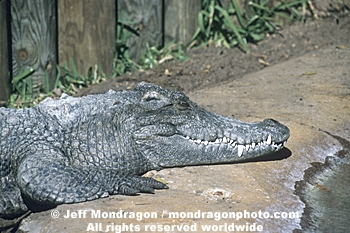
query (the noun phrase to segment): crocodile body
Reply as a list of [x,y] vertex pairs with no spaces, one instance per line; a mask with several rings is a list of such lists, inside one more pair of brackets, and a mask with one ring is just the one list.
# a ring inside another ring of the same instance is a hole
[[143,192],[153,193],[155,189],[165,189],[166,185],[151,178],[141,177],[147,171],[179,166],[208,164],[231,163],[258,157],[280,150],[289,137],[289,129],[271,118],[261,122],[247,123],[231,118],[227,118],[207,111],[192,102],[181,92],[165,90],[155,84],[141,83],[132,91],[110,91],[104,94],[75,98],[66,95],[57,100],[47,99],[35,107],[20,110],[0,108],[0,218],[9,218],[21,215],[28,210],[23,197],[38,203],[58,204],[83,202],[115,194],[133,195]]

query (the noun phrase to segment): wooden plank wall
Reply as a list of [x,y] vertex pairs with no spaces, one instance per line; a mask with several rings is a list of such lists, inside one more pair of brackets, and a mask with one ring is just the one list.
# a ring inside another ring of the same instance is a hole
[[150,46],[161,47],[172,41],[181,42],[185,44],[189,42],[194,33],[197,28],[198,23],[198,13],[201,9],[201,0],[180,1],[176,0],[117,0],[117,4],[118,17],[123,16],[122,21],[133,28],[137,28],[139,36],[133,35],[129,38],[127,44],[130,49],[129,56],[137,62],[146,51],[146,43]]
[[62,67],[64,60],[68,62],[71,57],[74,61],[80,74],[86,76],[89,68],[99,64],[101,65],[103,71],[107,74],[111,72],[113,67],[113,62],[115,50],[115,37],[116,21],[115,0],[105,0],[101,1],[91,0],[58,0],[58,35],[59,57],[59,63]]
[[186,44],[190,41],[196,30],[198,26],[198,13],[201,9],[201,0],[180,1],[176,0],[164,0],[164,45],[172,41],[179,42]]
[[45,87],[45,72],[47,72],[49,77],[51,88],[56,78],[57,51],[56,34],[56,0],[33,0],[29,1],[17,0],[11,0],[11,16],[12,20],[11,24],[12,44],[12,68],[13,76],[16,76],[23,69],[32,68],[36,70],[32,76],[33,80],[34,94],[38,91],[39,88]]
[[[105,0],[101,1],[91,0],[33,0],[29,1],[17,0],[0,0],[2,7],[6,2],[11,4],[11,25],[7,25],[12,30],[12,71],[14,77],[23,69],[32,68],[36,70],[33,76],[34,86],[38,89],[44,85],[45,71],[49,74],[51,87],[56,78],[56,64],[63,66],[65,61],[69,63],[71,57],[74,61],[79,73],[86,76],[89,67],[99,64],[107,75],[112,71],[115,54],[116,26],[117,18],[124,11],[123,21],[129,25],[138,29],[139,36],[132,36],[128,41],[131,57],[137,62],[146,50],[146,45],[160,47],[171,41],[186,43],[190,40],[197,27],[197,16],[201,6],[201,0],[182,1],[172,0]],[[0,85],[1,98],[7,99],[10,85],[5,86]],[[1,52],[2,59],[8,56],[5,52]],[[0,28],[4,27],[5,20],[1,20]],[[1,40],[4,40],[5,33],[1,33]],[[1,68],[1,71],[7,73],[7,69]],[[1,66],[5,66],[7,62],[1,62]],[[2,45],[7,42],[1,42]],[[0,81],[4,81],[3,77]]]
[[126,22],[127,25],[138,29],[139,36],[133,35],[128,39],[127,44],[130,49],[129,53],[130,57],[136,61],[139,61],[146,50],[146,44],[148,43],[150,47],[153,46],[159,47],[163,45],[163,25],[162,18],[163,6],[161,0],[117,0],[118,18],[120,20],[122,14],[123,16],[122,22]]
[[8,36],[10,22],[8,13],[9,9],[9,0],[3,0],[1,1],[0,2],[0,32],[1,30],[0,37],[0,106],[5,106],[9,97],[10,93],[10,78],[8,74],[10,70],[9,47],[9,34]]

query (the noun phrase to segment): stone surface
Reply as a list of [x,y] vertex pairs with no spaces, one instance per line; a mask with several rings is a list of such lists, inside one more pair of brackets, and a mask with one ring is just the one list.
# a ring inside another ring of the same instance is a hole
[[[235,80],[188,94],[191,99],[208,110],[247,121],[261,120],[267,117],[273,118],[287,125],[291,131],[291,137],[287,144],[287,148],[258,162],[166,169],[159,172],[151,172],[146,175],[155,177],[168,182],[169,190],[156,191],[154,195],[143,194],[138,196],[114,196],[89,202],[69,205],[61,205],[49,210],[32,214],[22,222],[19,231],[28,232],[145,232],[152,232],[152,225],[157,225],[153,232],[186,232],[186,226],[197,232],[204,232],[203,225],[213,226],[211,233],[216,229],[220,232],[230,232],[233,222],[236,228],[239,224],[252,229],[261,225],[263,232],[290,232],[299,227],[304,204],[294,192],[294,183],[303,179],[304,171],[309,167],[311,162],[323,162],[325,158],[342,149],[342,144],[323,131],[326,131],[349,140],[350,130],[350,77],[350,49],[339,50],[333,45],[325,48],[245,76]],[[270,214],[295,212],[299,218],[254,218],[259,211]],[[138,220],[136,216],[127,215],[123,218],[99,217],[90,215],[99,211],[105,214],[116,212],[120,214],[120,210],[126,214],[142,214]],[[237,218],[224,218],[229,212],[235,212]],[[152,212],[156,212],[156,218],[147,218]],[[217,219],[211,218],[210,213],[218,213]],[[172,212],[179,213],[182,217],[171,216]],[[68,210],[72,215],[68,218],[64,218]],[[59,218],[51,217],[59,212]],[[124,227],[123,231],[118,231],[119,226]],[[246,214],[240,219],[239,213]],[[196,216],[205,212],[203,216]],[[186,214],[196,214],[191,216]]]

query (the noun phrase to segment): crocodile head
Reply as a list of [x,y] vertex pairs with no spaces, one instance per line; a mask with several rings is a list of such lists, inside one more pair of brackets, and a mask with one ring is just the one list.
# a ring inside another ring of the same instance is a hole
[[137,149],[147,157],[154,169],[160,169],[164,167],[169,167],[207,164],[230,163],[258,157],[277,151],[283,148],[290,134],[289,129],[280,123],[272,119],[267,119],[261,122],[247,123],[231,118],[224,117],[207,111],[191,101],[187,96],[180,92],[165,90],[158,86],[146,83],[141,83],[135,90],[142,95],[139,108],[143,110],[138,112],[136,122],[137,126],[132,135]]

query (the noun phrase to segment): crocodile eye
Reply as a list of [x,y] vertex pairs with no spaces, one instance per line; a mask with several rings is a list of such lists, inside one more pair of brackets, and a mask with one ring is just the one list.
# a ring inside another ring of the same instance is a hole
[[183,101],[179,101],[178,103],[177,101],[177,106],[180,110],[184,110],[190,108],[190,104],[187,102]]
[[160,98],[160,94],[154,91],[150,91],[152,92],[148,92],[141,98],[146,101],[155,100],[159,100]]

